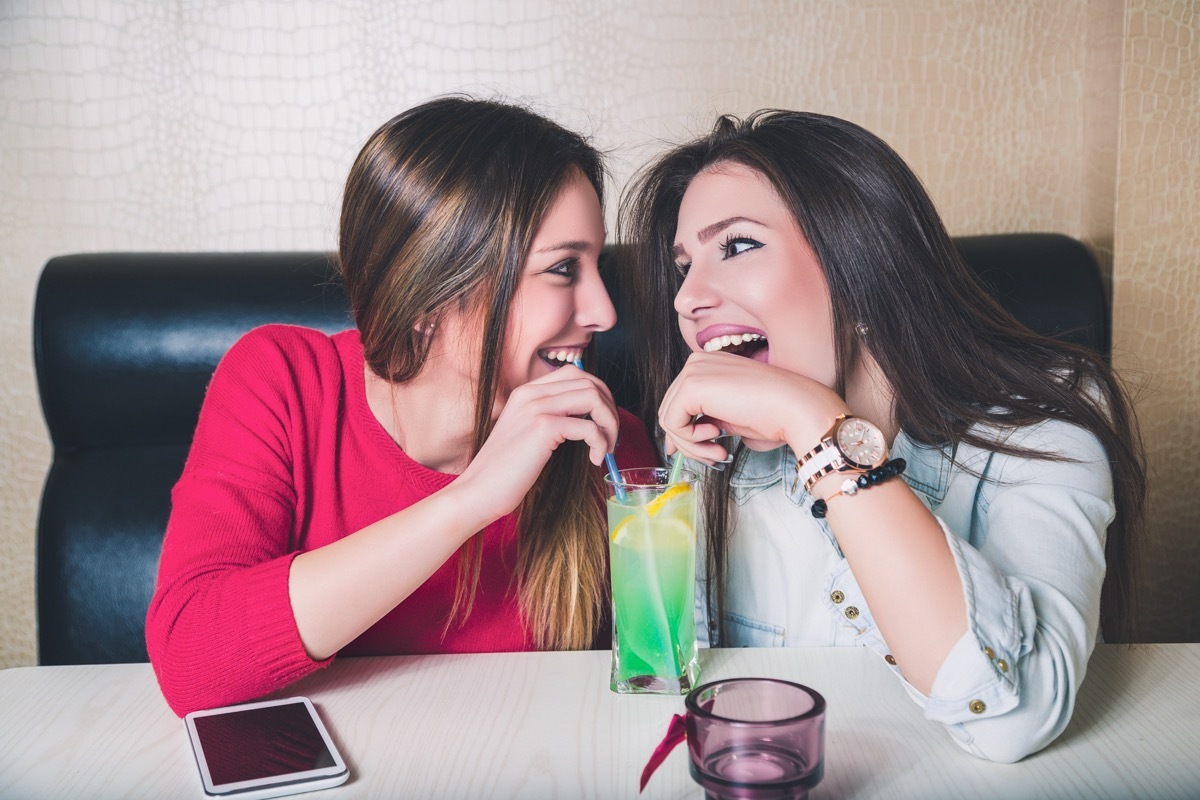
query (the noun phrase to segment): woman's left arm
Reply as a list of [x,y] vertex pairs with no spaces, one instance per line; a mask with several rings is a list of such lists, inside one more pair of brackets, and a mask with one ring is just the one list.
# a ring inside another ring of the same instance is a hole
[[962,582],[951,547],[939,522],[903,480],[895,478],[851,496],[834,496],[847,476],[834,472],[813,486],[813,497],[828,498],[826,520],[841,549],[888,648],[908,682],[922,693],[928,694],[946,657],[968,629],[967,608]]
[[[830,499],[826,519],[856,577],[879,628],[908,680],[922,692],[928,692],[943,660],[968,628],[963,594],[955,559],[937,520],[902,480],[893,479],[851,496]],[[792,372],[725,353],[693,353],[667,392],[658,415],[669,444],[694,459],[712,463],[727,455],[722,445],[710,441],[723,431],[740,437],[753,450],[767,450],[786,443],[797,455],[811,451],[838,415],[850,412],[845,400],[823,384]],[[834,472],[812,487],[814,497],[827,498],[847,476]],[[895,533],[881,536],[881,519]]]
[[[1115,514],[1112,473],[1106,452],[1096,435],[1063,421],[1047,421],[1021,431],[1010,443],[1069,459],[1057,461],[1036,458],[993,455],[976,513],[982,518],[982,535],[974,546],[953,535],[948,536],[968,588],[970,631],[939,673],[926,706],[926,716],[943,722],[963,747],[992,760],[1014,761],[1049,744],[1067,727],[1099,630],[1101,590],[1106,571],[1105,548],[1107,529]],[[974,690],[995,692],[988,709],[975,714],[948,700]]]
[[[1066,458],[1060,461],[992,453],[967,465],[982,472],[981,478],[962,473],[964,497],[944,500],[943,509],[956,502],[966,505],[946,517],[971,530],[952,531],[945,521],[937,520],[960,577],[967,628],[943,660],[928,690],[910,684],[910,692],[930,719],[942,723],[961,747],[988,760],[1011,762],[1037,751],[1055,739],[1068,724],[1099,627],[1100,594],[1105,572],[1104,550],[1107,527],[1114,515],[1111,473],[1105,452],[1095,435],[1064,422],[1047,421],[1018,431],[1008,443]],[[890,649],[896,646],[871,599],[866,578],[858,574],[859,586]],[[883,536],[908,534],[890,523],[875,532]]]

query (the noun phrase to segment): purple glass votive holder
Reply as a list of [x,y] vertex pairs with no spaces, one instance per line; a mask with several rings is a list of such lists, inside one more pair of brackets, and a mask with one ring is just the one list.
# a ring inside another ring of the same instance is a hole
[[815,690],[793,682],[762,678],[740,678],[703,684],[688,694],[686,722],[691,775],[711,800],[801,800],[823,778],[825,699]]

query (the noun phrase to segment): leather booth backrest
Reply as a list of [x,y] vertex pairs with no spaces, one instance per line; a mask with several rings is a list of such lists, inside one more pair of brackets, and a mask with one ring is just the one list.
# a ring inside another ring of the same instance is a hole
[[181,472],[208,381],[222,355],[243,333],[262,323],[287,322],[334,332],[351,326],[346,299],[324,253],[106,254],[59,256],[45,265],[38,287],[34,318],[35,361],[43,411],[55,449],[44,487],[38,526],[37,577],[40,664],[111,663],[147,661],[143,623],[153,587],[174,484]]
[[[37,578],[40,664],[145,662],[144,623],[170,506],[170,491],[181,472],[209,378],[222,355],[246,330],[271,322],[298,324],[332,332],[351,327],[346,297],[324,252],[189,254],[111,253],[61,256],[47,262],[38,285],[34,318],[34,354],[42,407],[55,450],[45,483],[38,523]],[[1078,241],[1054,234],[1011,234],[957,239],[960,250],[988,287],[1018,319],[1038,331],[1087,344],[1108,355],[1108,307],[1094,259]],[[623,406],[637,404],[637,378],[629,373],[624,331],[619,327],[598,337],[598,371]]]

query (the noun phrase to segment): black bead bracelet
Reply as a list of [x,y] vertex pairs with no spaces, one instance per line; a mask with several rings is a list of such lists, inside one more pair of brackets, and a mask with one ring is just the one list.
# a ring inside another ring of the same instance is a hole
[[[902,458],[897,458],[886,462],[879,466],[860,474],[856,478],[848,480],[843,489],[831,496],[829,500],[841,495],[852,496],[862,489],[867,489],[899,475],[903,473],[906,467],[906,461]],[[811,506],[811,513],[815,518],[820,519],[825,518],[829,501],[822,499],[816,499]]]

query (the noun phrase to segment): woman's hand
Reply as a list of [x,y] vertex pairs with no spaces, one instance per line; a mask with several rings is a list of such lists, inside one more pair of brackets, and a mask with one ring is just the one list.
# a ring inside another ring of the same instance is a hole
[[568,364],[511,392],[487,441],[455,483],[461,488],[471,487],[470,501],[484,520],[480,527],[513,511],[531,488],[554,451],[565,441],[584,441],[589,448],[591,461],[598,466],[615,447],[619,425],[617,410],[609,390],[600,379]]
[[689,458],[710,464],[724,460],[728,454],[726,448],[711,440],[723,434],[740,436],[745,444],[753,450],[765,451],[787,444],[798,452],[805,452],[816,444],[838,414],[849,413],[845,401],[828,387],[805,376],[732,354],[696,352],[692,354],[666,393],[659,410],[659,423],[665,431],[668,452],[681,451]]

